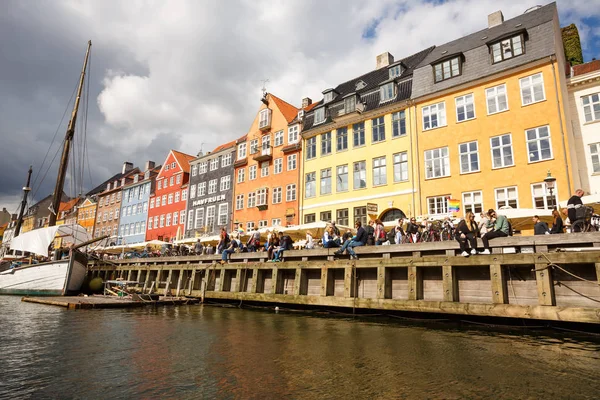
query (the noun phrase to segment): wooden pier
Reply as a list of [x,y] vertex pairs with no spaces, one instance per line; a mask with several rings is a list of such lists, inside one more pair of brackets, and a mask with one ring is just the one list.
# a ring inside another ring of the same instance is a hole
[[32,303],[64,307],[71,310],[78,309],[93,309],[116,308],[124,308],[141,307],[151,305],[155,306],[166,305],[180,305],[193,303],[197,303],[199,299],[173,298],[154,300],[148,300],[134,299],[112,296],[90,296],[86,297],[80,296],[58,296],[56,297],[23,297],[21,301]]
[[265,252],[233,254],[229,264],[220,265],[220,256],[197,256],[137,259],[90,263],[90,274],[105,279],[119,278],[139,282],[138,288],[145,292],[194,297],[204,300],[230,300],[279,304],[418,312],[576,322],[600,324],[600,232],[593,233],[500,238],[491,241],[492,255],[460,256],[457,241],[400,245],[359,247],[356,251],[360,260],[334,259],[334,249],[321,249],[285,251],[284,262],[266,262],[267,256]]

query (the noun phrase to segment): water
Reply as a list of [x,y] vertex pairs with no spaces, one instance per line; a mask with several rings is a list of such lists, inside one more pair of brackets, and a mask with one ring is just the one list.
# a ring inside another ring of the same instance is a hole
[[68,311],[61,308],[19,302],[21,298],[0,296],[0,398],[61,398],[169,398],[186,399],[213,398],[234,399],[325,398],[338,399],[439,398],[508,398],[512,399],[597,398],[600,385],[600,337],[559,335],[547,333],[471,330],[449,325],[421,326],[377,319],[358,320],[291,313],[197,306],[169,307],[122,310],[88,310]]

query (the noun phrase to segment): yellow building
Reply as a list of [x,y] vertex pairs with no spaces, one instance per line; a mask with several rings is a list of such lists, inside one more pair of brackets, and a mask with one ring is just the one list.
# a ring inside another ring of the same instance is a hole
[[[514,208],[550,208],[569,197],[579,182],[572,172],[577,170],[570,152],[573,143],[569,117],[564,111],[566,96],[565,60],[556,7],[553,3],[507,21],[500,12],[489,15],[489,28],[435,48],[414,72],[412,96],[415,104],[411,111],[415,121],[415,177],[419,177],[417,214],[439,216],[449,214],[449,199],[461,201],[459,216],[469,209],[475,212],[507,206]],[[549,170],[556,179],[556,187],[551,195],[544,182]]]
[[414,125],[409,110],[413,71],[432,49],[430,48],[396,62],[390,53],[383,53],[377,57],[377,68],[369,73],[324,91],[324,99],[303,116],[303,163],[301,172],[302,182],[302,223],[336,220],[339,225],[354,225],[354,220],[359,220],[364,224],[370,219],[379,218],[388,221],[414,214],[415,205],[418,201],[415,197],[415,183],[410,173],[413,168],[410,128]]

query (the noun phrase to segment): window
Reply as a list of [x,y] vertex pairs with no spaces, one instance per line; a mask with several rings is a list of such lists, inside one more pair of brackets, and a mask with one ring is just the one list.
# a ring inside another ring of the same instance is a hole
[[268,226],[268,220],[259,220],[259,228],[264,228]]
[[347,114],[356,111],[356,98],[355,94],[350,96],[344,99],[344,113]]
[[155,200],[153,197],[151,200],[150,198],[150,207],[151,209],[154,208]]
[[585,121],[587,122],[591,122],[600,120],[600,94],[596,93],[588,96],[583,96],[582,99]]
[[164,195],[162,197],[162,206],[165,206],[167,203],[167,197],[168,196]]
[[176,162],[172,162],[171,165],[171,170],[174,170],[176,167]]
[[282,187],[277,187],[273,189],[272,200],[272,204],[277,204],[282,203]]
[[258,144],[258,139],[252,139],[250,143],[250,154],[254,154],[258,152],[259,151]]
[[331,221],[332,217],[331,219],[332,214],[331,211],[325,211],[320,213],[320,221],[327,222]]
[[331,154],[332,150],[331,141],[331,132],[327,132],[320,135],[321,139],[321,156]]
[[240,210],[244,208],[244,195],[242,194],[236,196],[236,210]]
[[219,158],[217,157],[210,160],[210,171],[217,170],[219,167]]
[[181,210],[179,214],[180,216],[180,224],[184,225],[185,227],[185,219],[186,213],[185,215],[185,210]]
[[275,133],[274,142],[274,146],[278,146],[283,145],[284,141],[284,132],[285,131],[281,130]]
[[[155,229],[159,227],[159,223],[158,222],[159,218],[160,217],[156,216],[154,218],[154,224],[153,224],[155,228]],[[161,223],[160,227],[164,226]]]
[[515,57],[524,53],[523,42],[522,34],[512,37],[493,44],[491,45],[493,63],[499,62]]
[[348,226],[349,217],[349,213],[347,208],[345,209],[340,209],[336,211],[336,221],[338,225],[347,226]]
[[168,204],[172,204],[173,202],[173,194],[169,194],[168,197]]
[[257,177],[257,170],[258,166],[257,165],[253,165],[249,167],[249,180],[255,180]]
[[251,231],[255,229],[255,223],[253,222],[247,222],[246,227],[247,232]]
[[508,106],[506,89],[506,85],[500,85],[492,88],[486,89],[487,110],[488,114],[493,114],[508,110]]
[[434,65],[435,83],[457,76],[461,75],[460,61],[460,57],[456,57],[439,63]]
[[196,185],[191,185],[190,188],[190,199],[194,199],[196,196]]
[[406,121],[405,110],[398,112],[392,114],[392,137],[398,137],[406,135]]
[[513,155],[512,150],[512,139],[510,134],[506,134],[501,136],[493,137],[490,139],[491,143],[491,150],[492,154],[493,168],[499,168],[506,167],[514,165]]
[[316,136],[308,139],[307,138],[306,145],[306,159],[312,159],[316,157]]
[[544,126],[527,130],[526,134],[529,162],[534,162],[552,159],[551,139],[550,136],[549,126]]
[[173,225],[178,225],[178,212],[174,212],[173,215]]
[[174,202],[179,202],[180,200],[180,193],[178,190],[175,194]]
[[438,196],[432,197],[427,198],[428,208],[428,214],[433,215],[448,214],[448,196]]
[[442,148],[434,149],[425,151],[425,165],[426,179],[450,176],[450,167],[449,160],[448,147],[444,147]]
[[174,178],[172,175],[169,180],[170,182],[170,186],[173,186],[174,184]]
[[206,210],[206,223],[207,231],[209,232],[214,231],[215,219],[216,207],[214,206],[208,206]]
[[600,143],[593,143],[595,144],[590,144],[589,146],[591,161],[592,168],[594,173],[600,173]]
[[386,157],[373,158],[373,186],[383,185],[387,183]]
[[295,170],[297,166],[297,154],[292,154],[294,155],[289,155],[287,158],[287,169],[288,171]]
[[299,125],[295,125],[288,128],[288,144],[293,144],[298,142],[299,136]]
[[217,189],[217,179],[214,179],[209,181],[208,190],[208,194],[211,194],[216,193]]
[[395,86],[393,82],[390,82],[380,87],[380,103],[383,102],[391,100],[395,98]]
[[407,152],[402,152],[393,155],[393,159],[394,163],[393,167],[394,171],[393,170],[394,176],[394,182],[408,181],[409,177],[408,176],[408,159]]
[[402,74],[402,66],[399,64],[389,68],[389,79],[392,79],[398,77]]
[[[188,217],[187,222],[188,220],[187,229],[190,230],[194,228],[193,224],[194,218],[194,210],[189,210],[188,213]],[[195,211],[198,213],[200,211],[199,209]],[[196,228],[197,230],[198,226],[196,226]],[[201,227],[201,222],[200,225]]]
[[113,217],[113,211],[111,211],[109,212],[108,221],[112,221]]
[[286,186],[286,201],[290,202],[291,201],[295,201],[296,199],[296,185],[294,184],[290,184]]
[[365,146],[365,131],[364,122],[359,122],[361,123],[353,124],[353,147]]
[[183,189],[181,193],[181,200],[183,201],[187,200],[187,197],[188,193],[187,189]]
[[176,184],[180,184],[181,182],[181,176],[183,175],[179,174],[177,175],[176,176]]
[[272,225],[273,227],[277,226],[281,226],[281,219],[279,218],[276,218],[272,219]]
[[207,172],[208,164],[208,162],[206,161],[199,163],[199,172],[200,174],[205,173]]
[[230,175],[226,175],[228,176],[221,177],[220,184],[220,191],[225,191],[230,189],[231,187],[231,177]]
[[504,188],[495,189],[496,208],[499,209],[499,208],[508,206],[514,208],[518,208],[518,192],[517,187],[508,187]]
[[261,164],[261,177],[265,177],[269,175],[269,162],[267,161],[263,161]]
[[334,96],[332,91],[331,90],[325,93],[324,94],[324,102],[326,103],[332,101]]
[[316,214],[312,213],[313,214],[306,214],[304,217],[304,222],[305,224],[312,223],[316,221]]
[[312,173],[307,173],[305,179],[306,179],[305,188],[305,197],[308,198],[315,197],[316,193],[316,173],[314,172],[310,172]]
[[164,227],[164,217],[165,217],[164,215],[160,215],[160,223],[159,227],[161,228]]
[[270,149],[271,145],[270,144],[271,140],[271,136],[270,135],[266,135],[262,137],[261,142],[261,143],[263,154],[270,154]]
[[456,104],[457,122],[460,122],[473,119],[475,118],[474,98],[473,94],[468,94],[455,99]]
[[257,206],[266,205],[268,204],[267,199],[267,189],[265,188],[261,188],[263,189],[258,189],[256,192],[256,202]]
[[228,220],[228,205],[227,203],[223,203],[219,205],[219,209],[218,224],[222,226],[226,225]]
[[160,190],[162,187],[162,180],[158,180],[158,189]]
[[364,228],[367,224],[367,210],[366,206],[361,206],[363,207],[355,207],[354,210],[354,222],[356,222],[356,220],[360,221]]
[[330,194],[332,190],[331,173],[331,168],[327,168],[320,171],[320,193],[321,195]]
[[242,143],[238,145],[237,152],[237,159],[242,159],[246,158],[247,150],[247,145],[246,143]]
[[481,191],[475,191],[471,192],[466,192],[462,193],[463,210],[465,213],[469,211],[474,213],[476,215],[483,212],[483,208],[482,193]]
[[442,126],[446,125],[445,103],[441,102],[433,105],[427,106],[422,108],[423,118],[423,130],[427,130],[436,128]]
[[256,205],[256,194],[253,192],[249,193],[248,194],[248,203],[247,207],[249,208],[257,206]]
[[200,182],[202,183],[198,184],[198,197],[203,196],[205,196],[206,192],[206,182]]
[[385,140],[385,129],[384,118],[383,116],[381,117],[372,119],[372,141],[373,143],[383,141]]
[[347,128],[343,127],[345,128],[341,128],[337,129],[336,136],[336,149],[339,153],[339,151],[347,150],[348,146],[348,141]]
[[147,222],[143,221],[141,222],[140,223],[140,233],[145,233],[146,229],[146,223]]
[[171,213],[168,213],[166,216],[166,224],[164,225],[168,226],[166,227],[171,226]]
[[523,106],[531,104],[545,100],[544,84],[543,79],[542,72],[534,75],[520,79],[521,94],[522,102]]
[[[543,181],[542,183],[531,184],[532,199],[532,203],[534,208],[539,209],[550,209],[553,207],[559,205],[555,194],[555,198],[553,199],[549,192],[546,189],[546,185]],[[557,189],[555,188],[553,193],[558,193]]]
[[259,129],[261,129],[269,127],[271,122],[271,110],[269,109],[264,109],[260,111],[259,118]]
[[314,125],[320,124],[324,122],[325,120],[325,108],[323,107],[320,108],[315,110],[314,113]]
[[279,158],[274,160],[274,174],[278,174],[282,173],[283,169],[283,158]]
[[242,169],[238,170],[237,182],[239,183],[243,183],[245,180],[245,168],[240,168]]
[[[148,230],[152,230],[153,226],[153,222],[152,218],[149,218],[148,223]],[[122,229],[121,227],[121,231],[122,233]]]
[[478,172],[480,170],[479,166],[478,143],[476,140],[471,142],[459,144],[460,164],[460,170],[461,174],[474,172]]
[[359,189],[366,188],[366,161],[361,161],[353,163],[353,186],[354,190]]
[[232,154],[230,153],[228,154],[226,154],[221,157],[221,167],[226,167],[230,165],[231,165],[232,159]]

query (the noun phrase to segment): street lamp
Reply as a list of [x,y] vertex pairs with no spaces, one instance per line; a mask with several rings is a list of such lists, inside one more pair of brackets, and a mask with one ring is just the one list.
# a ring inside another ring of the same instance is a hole
[[548,169],[547,176],[544,180],[544,181],[546,185],[546,189],[549,191],[551,199],[551,207],[554,208],[555,206],[555,200],[553,194],[553,193],[555,186],[556,178],[552,177],[550,171]]

